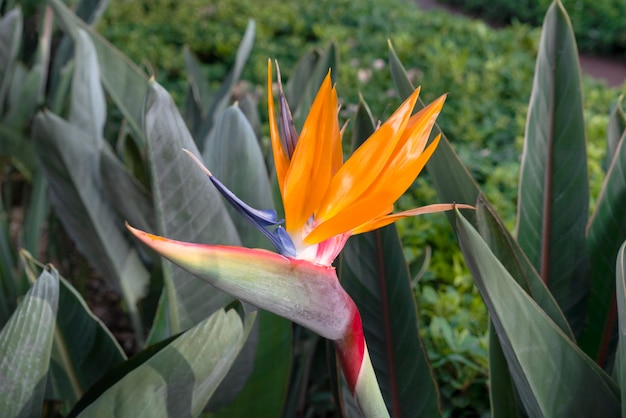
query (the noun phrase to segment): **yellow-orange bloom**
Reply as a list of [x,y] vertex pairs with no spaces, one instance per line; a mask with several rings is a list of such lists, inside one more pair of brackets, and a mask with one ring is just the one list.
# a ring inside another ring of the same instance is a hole
[[[369,231],[384,226],[404,217],[450,209],[452,205],[433,205],[392,215],[394,203],[411,185],[435,150],[440,138],[440,134],[426,147],[432,128],[445,100],[444,94],[416,114],[411,115],[419,94],[419,88],[361,145],[347,161],[343,163],[341,140],[342,132],[339,127],[337,94],[329,73],[321,85],[292,152],[287,149],[289,138],[281,138],[275,117],[272,83],[271,62],[268,61],[268,109],[270,117],[270,133],[277,176],[285,211],[285,228],[295,245],[297,257],[328,264],[336,257],[348,236]],[[281,109],[281,121],[290,113]],[[327,254],[320,260],[321,252]]]

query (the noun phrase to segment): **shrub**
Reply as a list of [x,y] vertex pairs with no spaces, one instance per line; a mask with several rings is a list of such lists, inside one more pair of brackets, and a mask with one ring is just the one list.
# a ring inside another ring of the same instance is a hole
[[[577,41],[581,50],[595,54],[599,53],[612,54],[618,56],[626,52],[626,23],[623,18],[626,14],[626,3],[620,0],[602,0],[598,1],[590,0],[563,0],[563,4],[568,10],[574,28]],[[540,26],[546,11],[551,2],[547,0],[528,0],[520,2],[513,0],[473,0],[469,1],[457,0],[443,0],[441,1],[478,14],[489,21],[508,24],[516,20],[536,26]]]

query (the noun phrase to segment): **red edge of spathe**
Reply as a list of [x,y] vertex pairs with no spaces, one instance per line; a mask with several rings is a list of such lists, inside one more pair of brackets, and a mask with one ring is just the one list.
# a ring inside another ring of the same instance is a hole
[[328,270],[334,270],[335,268],[331,266],[325,266],[305,260],[291,258],[265,249],[252,249],[238,246],[220,245],[194,243],[175,240],[152,234],[135,228],[125,222],[126,228],[138,239],[153,249],[161,243],[173,243],[193,249],[199,249],[210,250],[221,253],[260,258],[277,263],[289,262],[293,267],[302,266],[311,269],[316,269],[320,270],[326,274]]
[[337,353],[340,363],[351,393],[355,394],[355,389],[362,366],[365,350],[365,342],[362,325],[362,320],[354,302],[350,299],[353,309],[353,315],[348,328],[345,334],[341,339],[334,341]]

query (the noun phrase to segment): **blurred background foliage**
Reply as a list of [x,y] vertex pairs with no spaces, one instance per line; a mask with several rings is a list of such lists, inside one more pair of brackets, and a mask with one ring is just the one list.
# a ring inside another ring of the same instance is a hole
[[[582,52],[597,54],[608,54],[623,55],[626,51],[626,22],[623,18],[626,14],[626,3],[620,0],[604,0],[600,1],[588,0],[563,0],[563,5],[567,10],[573,25],[579,48]],[[460,7],[467,11],[479,14],[481,18],[486,19],[494,23],[507,24],[517,21],[540,26],[546,11],[551,2],[547,0],[518,1],[514,0],[442,0],[442,3],[446,3]]]

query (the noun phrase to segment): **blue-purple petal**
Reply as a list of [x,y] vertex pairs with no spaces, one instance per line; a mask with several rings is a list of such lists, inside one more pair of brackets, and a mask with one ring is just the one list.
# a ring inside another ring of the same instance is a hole
[[280,70],[276,62],[278,87],[279,89],[279,124],[280,137],[283,148],[286,152],[290,160],[293,155],[299,137],[295,127],[289,106],[283,91]]
[[283,148],[287,150],[288,158],[292,157],[298,140],[298,136],[288,104],[281,87],[281,90],[279,96],[279,106],[280,110],[279,127],[282,143],[283,141]]
[[[296,256],[296,251],[295,246],[288,233],[280,226],[273,230],[273,235],[277,238],[277,242],[280,245],[274,244],[281,254],[285,256],[294,257]],[[275,242],[271,239],[270,239],[273,243]]]
[[233,208],[245,218],[255,225],[258,225],[263,227],[282,224],[283,220],[277,220],[277,214],[275,210],[262,210],[253,208],[241,200],[214,176],[209,176],[210,179],[215,186],[225,199],[230,203]]
[[[291,257],[296,255],[295,247],[291,239],[284,229],[280,225],[284,220],[277,220],[277,214],[275,210],[262,210],[253,208],[240,199],[215,177],[211,175],[209,178],[223,197],[228,201],[235,210],[267,237],[269,241],[273,244],[280,254]],[[276,226],[275,230],[269,230],[268,227]]]

